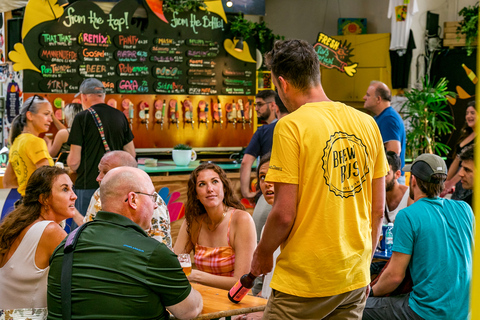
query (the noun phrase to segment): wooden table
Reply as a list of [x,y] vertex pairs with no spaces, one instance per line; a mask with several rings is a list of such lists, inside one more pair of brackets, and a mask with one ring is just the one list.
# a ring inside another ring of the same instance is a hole
[[230,318],[230,316],[261,311],[265,309],[268,300],[261,298],[248,295],[242,299],[242,301],[237,304],[232,303],[227,296],[228,291],[199,284],[193,283],[192,287],[200,293],[203,299],[203,309],[199,316],[193,319],[198,320],[215,319],[225,317]]

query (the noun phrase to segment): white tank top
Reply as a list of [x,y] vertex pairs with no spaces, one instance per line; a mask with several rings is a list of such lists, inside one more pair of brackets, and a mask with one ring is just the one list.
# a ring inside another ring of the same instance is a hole
[[9,260],[0,270],[0,309],[37,308],[43,308],[47,307],[47,279],[49,267],[42,269],[38,268],[35,263],[35,256],[37,247],[40,239],[47,225],[53,221],[46,220],[35,223],[26,233],[19,246]]
[[[390,222],[394,222],[397,215],[399,211],[407,207],[409,196],[409,187],[408,187],[401,200],[397,207],[393,210],[390,211],[386,202],[385,203],[385,214],[390,218]],[[383,222],[386,226],[388,224],[388,220],[385,216]]]

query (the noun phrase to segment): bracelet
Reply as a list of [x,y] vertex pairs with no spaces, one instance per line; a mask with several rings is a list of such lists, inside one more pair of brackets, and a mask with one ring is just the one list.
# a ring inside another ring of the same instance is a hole
[[374,297],[373,287],[371,287],[369,295],[369,297]]

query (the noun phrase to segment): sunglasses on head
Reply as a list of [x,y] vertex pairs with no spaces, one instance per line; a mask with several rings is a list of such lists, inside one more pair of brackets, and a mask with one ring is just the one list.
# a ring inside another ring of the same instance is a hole
[[30,109],[34,102],[36,98],[37,98],[42,101],[46,99],[41,96],[35,94],[33,97],[26,110],[26,112],[30,111]]

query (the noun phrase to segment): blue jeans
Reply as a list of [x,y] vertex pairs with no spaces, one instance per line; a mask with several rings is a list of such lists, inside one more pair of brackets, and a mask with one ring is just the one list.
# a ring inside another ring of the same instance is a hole
[[[84,216],[85,216],[91,199],[96,189],[75,189],[75,194],[76,192],[77,198],[75,204],[76,209]],[[71,223],[70,230],[74,230],[77,226],[77,224],[72,219]]]

